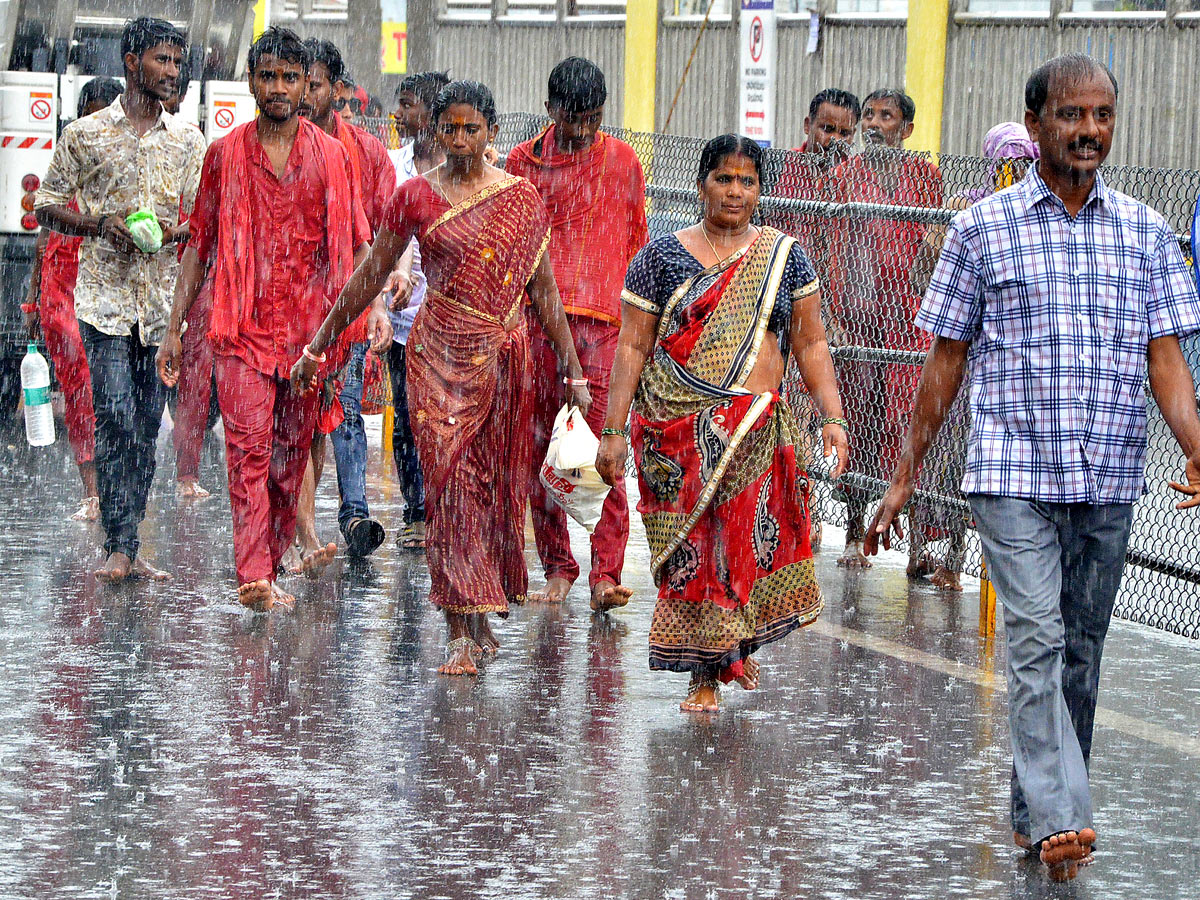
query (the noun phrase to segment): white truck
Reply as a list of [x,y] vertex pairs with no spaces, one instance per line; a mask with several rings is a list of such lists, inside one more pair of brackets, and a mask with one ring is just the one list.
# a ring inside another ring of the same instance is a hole
[[75,117],[79,90],[94,76],[122,77],[121,34],[127,20],[146,14],[163,16],[186,32],[190,48],[185,56],[190,82],[179,114],[200,126],[210,141],[254,117],[255,108],[243,75],[253,24],[253,0],[167,0],[159,10],[133,0],[0,0],[0,141],[0,428],[7,427],[18,404],[20,360],[26,343],[20,306],[27,294],[38,228],[32,212],[34,195],[48,167],[62,127]]

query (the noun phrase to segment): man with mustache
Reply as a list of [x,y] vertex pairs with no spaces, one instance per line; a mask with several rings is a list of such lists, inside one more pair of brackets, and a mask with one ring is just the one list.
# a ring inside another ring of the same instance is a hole
[[1180,338],[1200,331],[1200,300],[1173,231],[1160,214],[1107,186],[1098,170],[1112,146],[1118,86],[1110,70],[1087,56],[1073,54],[1052,59],[1029,76],[1025,90],[1025,126],[1040,149],[1040,161],[1017,185],[984,198],[954,219],[915,324],[935,337],[923,371],[905,448],[867,537],[867,553],[887,545],[921,465],[969,367],[971,375],[971,430],[962,490],[968,497],[993,585],[1004,609],[1010,725],[1014,762],[1011,784],[1011,812],[1015,844],[1039,853],[1053,880],[1068,880],[1091,856],[1094,832],[1088,770],[1103,646],[1123,568],[1135,502],[1145,490],[1146,381],[1186,458],[1185,481],[1169,485],[1186,496],[1177,509],[1200,507],[1200,430],[1193,381],[1180,349]]
[[[320,392],[296,393],[287,381],[292,361],[305,350],[308,336],[318,327],[357,262],[366,254],[371,235],[344,145],[298,115],[313,60],[312,51],[290,30],[271,26],[250,47],[247,62],[249,84],[259,111],[258,117],[214,142],[205,157],[189,246],[185,252],[168,327],[157,361],[160,377],[169,387],[179,378],[181,324],[198,291],[206,268],[212,266],[213,296],[209,332],[216,359],[217,394],[225,429],[239,601],[258,610],[295,602],[275,584],[280,563],[295,534],[297,498],[320,408]],[[332,372],[344,363],[345,347],[335,347],[318,361]],[[330,543],[323,551],[331,557],[337,546]]]
[[[910,274],[924,241],[927,225],[877,215],[866,219],[841,219],[830,228],[826,287],[838,342],[859,348],[922,351],[929,344],[911,324],[920,299],[910,286]],[[903,151],[903,143],[912,134],[916,111],[914,100],[899,89],[879,89],[863,100],[861,125],[865,146],[864,152],[838,165],[832,176],[835,201],[940,208],[943,197],[942,178],[937,166],[923,156]],[[850,474],[883,481],[896,459],[916,385],[917,369],[865,360],[841,362],[838,372],[840,392],[856,447],[862,448],[850,462]],[[870,567],[861,550],[867,505],[877,493],[864,486],[850,483],[841,486],[847,505],[846,547],[837,564],[850,567]],[[925,574],[918,568],[920,549],[914,534],[914,554],[908,574]]]
[[[644,179],[640,162],[630,145],[600,131],[607,94],[603,72],[590,60],[572,56],[556,65],[549,76],[546,109],[553,122],[538,137],[517,146],[509,156],[506,171],[527,178],[536,186],[550,215],[551,233],[549,251],[555,278],[593,401],[587,420],[598,438],[607,408],[608,387],[620,330],[623,281],[628,263],[647,240]],[[568,396],[554,347],[535,316],[530,317],[534,402],[534,442],[530,503],[536,543],[546,576],[545,590],[531,597],[561,603],[580,571],[570,549],[565,512],[550,498],[538,477],[556,414]],[[591,537],[590,606],[597,613],[628,604],[632,591],[620,583],[629,531],[629,517],[624,480],[619,478],[603,504],[601,516]]]
[[[34,205],[40,225],[65,234],[82,237],[74,296],[76,313],[90,373],[95,421],[95,465],[106,562],[94,575],[104,582],[117,583],[132,575],[167,577],[138,557],[139,531],[155,469],[155,446],[167,393],[154,372],[155,347],[165,338],[172,291],[179,271],[177,244],[188,233],[179,221],[192,209],[204,154],[204,139],[198,130],[165,111],[162,104],[174,95],[187,37],[173,25],[161,19],[141,17],[126,24],[121,43],[126,89],[109,107],[66,126]],[[153,253],[140,250],[124,220],[141,206],[152,209],[162,230],[162,246]],[[77,211],[68,205],[77,198]]]

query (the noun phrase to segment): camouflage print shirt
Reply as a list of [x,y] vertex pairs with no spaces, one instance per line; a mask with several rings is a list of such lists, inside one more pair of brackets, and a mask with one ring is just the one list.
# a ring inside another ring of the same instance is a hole
[[[36,199],[35,208],[68,204],[77,197],[80,212],[90,216],[116,215],[145,206],[153,209],[161,226],[173,226],[192,211],[205,150],[205,139],[195,127],[163,111],[154,126],[141,137],[129,121],[119,96],[108,108],[69,124],[64,130]],[[77,319],[108,335],[129,335],[136,323],[143,345],[157,345],[164,337],[179,268],[177,244],[168,244],[155,254],[121,253],[106,238],[84,238],[79,255],[79,272],[74,294]]]

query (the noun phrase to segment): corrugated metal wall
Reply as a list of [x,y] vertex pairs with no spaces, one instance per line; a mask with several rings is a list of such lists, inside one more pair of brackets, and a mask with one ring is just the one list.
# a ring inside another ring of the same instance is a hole
[[[1111,64],[1122,88],[1113,164],[1200,168],[1200,109],[1192,100],[1195,62],[1200,49],[1200,22],[1063,16],[1056,23],[1034,19],[1019,21],[960,15],[949,25],[942,150],[956,154],[978,154],[983,134],[996,122],[1023,117],[1023,84],[1031,69],[1058,53],[1079,50]],[[621,23],[558,23],[542,25],[448,22],[442,19],[429,27],[433,39],[412,45],[412,68],[449,68],[454,76],[476,78],[492,85],[502,111],[541,111],[548,71],[562,57],[575,53],[594,59],[607,72],[610,94],[608,121],[617,125],[622,119],[623,29]],[[862,95],[879,86],[903,85],[906,44],[903,20],[824,18],[818,52],[806,55],[808,20],[780,20],[776,145],[793,146],[802,141],[802,124],[809,98],[823,87],[838,86]],[[665,20],[659,24],[656,110],[657,130],[686,135],[710,135],[734,129],[737,111],[738,31],[732,21],[711,22],[696,47],[699,22]],[[667,130],[667,116],[693,46],[697,52]]]
[[488,22],[469,23],[438,21],[434,27],[435,40],[422,48],[412,47],[411,70],[448,69],[452,77],[483,81],[493,90],[499,110],[505,112],[540,112],[546,97],[546,81],[552,67],[566,56],[579,55],[593,60],[605,73],[609,91],[606,120],[619,126],[623,113],[624,23],[519,25]]
[[1063,18],[1057,26],[1050,23],[1000,23],[963,17],[950,26],[947,57],[943,150],[950,153],[978,154],[983,136],[995,122],[1023,119],[1023,85],[1030,71],[1059,53],[1082,51],[1111,66],[1120,88],[1116,137],[1110,163],[1194,168],[1200,166],[1200,147],[1195,138],[1198,123],[1194,92],[1194,66],[1200,52],[1200,29],[1157,21]]

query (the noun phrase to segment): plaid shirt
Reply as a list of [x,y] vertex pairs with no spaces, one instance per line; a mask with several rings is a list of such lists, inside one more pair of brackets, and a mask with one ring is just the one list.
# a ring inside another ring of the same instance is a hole
[[1144,491],[1147,349],[1149,340],[1168,335],[1184,336],[1200,330],[1200,299],[1171,229],[1161,216],[1143,204],[1105,186],[1100,176],[1082,210],[1073,220],[1034,168],[1021,183],[984,199],[955,217],[915,323],[935,335],[971,343],[968,359],[972,424],[963,491],[1050,502],[1131,503]]

